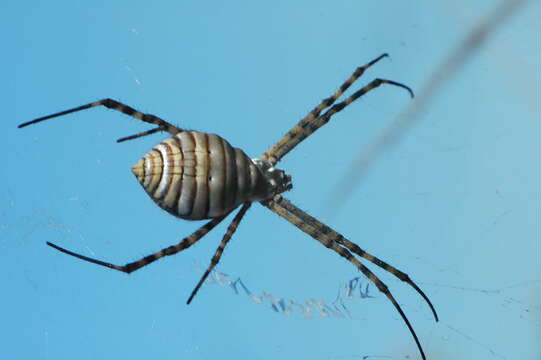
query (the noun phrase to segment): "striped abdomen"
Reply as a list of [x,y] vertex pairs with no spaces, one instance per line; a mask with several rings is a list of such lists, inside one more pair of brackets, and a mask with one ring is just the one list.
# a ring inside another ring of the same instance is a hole
[[250,158],[241,150],[233,147],[225,140],[217,135],[193,131],[183,131],[158,144],[133,166],[132,171],[151,198],[162,208],[175,216],[189,220],[197,220],[217,217],[228,212],[244,202],[266,199],[269,195],[269,187],[268,182]]

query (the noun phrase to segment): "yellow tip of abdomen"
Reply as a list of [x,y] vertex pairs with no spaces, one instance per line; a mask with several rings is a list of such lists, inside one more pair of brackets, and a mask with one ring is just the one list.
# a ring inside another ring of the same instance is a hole
[[142,182],[145,174],[144,163],[144,158],[141,158],[132,168],[132,172],[136,177],[139,182]]

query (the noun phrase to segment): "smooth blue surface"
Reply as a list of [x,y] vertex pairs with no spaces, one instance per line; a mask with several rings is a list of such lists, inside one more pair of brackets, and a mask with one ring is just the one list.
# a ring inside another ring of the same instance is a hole
[[[258,304],[226,287],[206,283],[190,307],[184,303],[200,276],[198,268],[206,267],[226,227],[225,223],[191,249],[128,276],[73,259],[44,245],[47,241],[121,265],[178,241],[201,224],[177,220],[155,206],[130,173],[130,166],[164,136],[157,135],[117,145],[114,139],[146,130],[149,126],[107,109],[93,109],[23,129],[15,129],[21,122],[109,96],[185,128],[217,133],[257,157],[323,98],[329,95],[358,66],[387,51],[390,55],[363,77],[361,84],[380,76],[420,89],[430,74],[496,4],[492,1],[440,3],[429,2],[323,1],[225,2],[165,1],[155,5],[141,1],[13,1],[3,3],[0,17],[2,86],[0,221],[1,297],[0,356],[4,359],[350,359],[419,359],[415,344],[395,309],[372,285],[370,292],[375,298],[346,301],[352,319],[315,316],[309,320],[296,310],[289,316],[273,312],[268,302]],[[418,334],[429,359],[541,359],[540,183],[539,158],[541,143],[539,2],[531,1],[494,35],[446,85],[401,142],[383,156],[339,208],[326,208],[326,200],[359,151],[411,102],[405,91],[388,86],[380,88],[336,116],[332,122],[289,154],[280,165],[293,175],[295,189],[286,197],[369,251],[408,273],[430,296],[442,319],[435,324],[425,303],[413,290],[388,274],[377,271],[400,302]],[[332,303],[341,284],[359,275],[354,267],[264,208],[255,203],[226,250],[218,270],[242,281],[257,296],[263,292],[300,302],[313,298]]]

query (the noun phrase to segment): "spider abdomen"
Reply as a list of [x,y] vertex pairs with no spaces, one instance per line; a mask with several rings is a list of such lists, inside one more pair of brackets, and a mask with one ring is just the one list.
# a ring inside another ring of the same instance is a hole
[[242,150],[233,147],[224,139],[217,135],[194,131],[183,131],[159,143],[132,167],[132,171],[148,194],[159,206],[173,215],[188,220],[197,220],[215,218],[228,212],[244,202],[265,199],[268,195],[268,185],[267,181],[255,164]]

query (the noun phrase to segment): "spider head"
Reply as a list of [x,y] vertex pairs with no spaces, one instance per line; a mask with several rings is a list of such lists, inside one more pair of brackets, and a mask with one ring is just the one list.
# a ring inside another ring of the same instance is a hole
[[291,190],[293,186],[291,182],[291,176],[287,174],[282,170],[274,167],[269,160],[262,158],[254,158],[252,160],[257,167],[261,172],[267,181],[267,198],[270,198],[274,196],[283,192]]

